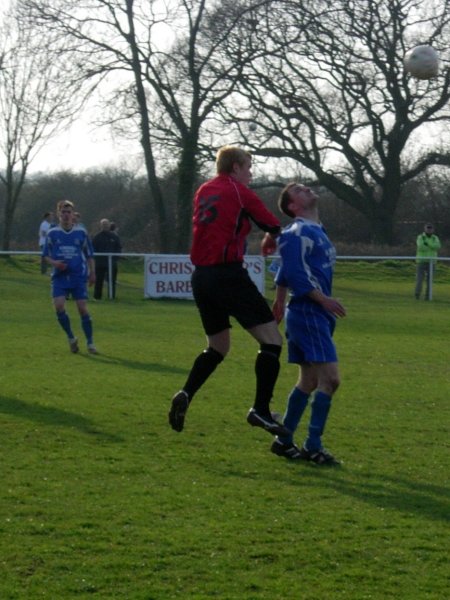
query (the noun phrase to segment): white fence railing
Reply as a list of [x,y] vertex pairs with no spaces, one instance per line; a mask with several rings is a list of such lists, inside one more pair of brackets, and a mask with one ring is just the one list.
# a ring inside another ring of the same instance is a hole
[[[119,254],[109,253],[97,253],[93,256],[108,256],[108,296],[110,300],[113,296],[112,291],[112,260],[114,256],[125,258],[125,257],[136,258],[142,258],[145,265],[146,257],[152,256],[152,253],[123,253]],[[416,261],[416,256],[384,256],[342,255],[338,255],[336,260],[353,261],[357,260],[362,261],[386,261],[390,260],[403,261]],[[434,263],[437,261],[442,262],[450,262],[450,257],[437,257],[430,260],[430,267],[428,271],[428,300],[432,299]],[[4,255],[9,256],[19,255],[40,256],[41,251],[26,251],[10,250],[8,251],[0,251],[0,256]],[[271,255],[265,260],[270,261],[279,258],[279,255]]]

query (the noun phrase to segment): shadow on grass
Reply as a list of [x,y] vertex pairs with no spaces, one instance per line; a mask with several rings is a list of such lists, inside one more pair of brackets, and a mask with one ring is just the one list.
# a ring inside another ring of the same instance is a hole
[[117,365],[132,369],[152,372],[182,374],[186,374],[189,369],[159,363],[145,362],[134,360],[130,360],[102,353],[100,353],[94,357],[89,355],[79,355],[80,357],[109,365]]
[[[353,498],[381,509],[397,511],[404,514],[413,514],[431,521],[441,521],[447,524],[450,520],[450,488],[443,485],[439,485],[399,476],[394,477],[382,474],[362,473],[356,474],[344,466],[340,467],[322,467],[302,462],[300,464],[293,461],[285,464],[289,469],[289,474],[284,477],[287,485],[295,484],[296,478],[302,487],[307,487],[328,492],[332,490],[339,494]],[[266,480],[268,472],[257,469],[243,472],[224,461],[220,465],[214,464],[213,470],[222,472],[222,476],[250,479],[257,481]],[[279,472],[276,484],[280,485]]]
[[366,502],[385,509],[392,509],[405,513],[414,513],[431,520],[450,521],[450,489],[446,487],[408,479],[404,477],[391,477],[384,475],[360,474],[356,480],[353,473],[348,480],[344,469],[320,469],[311,467],[308,475],[314,480],[314,484],[329,489],[331,488],[342,494],[354,497],[361,501]]
[[60,426],[72,428],[76,429],[83,433],[96,436],[104,440],[114,442],[119,442],[123,440],[120,437],[99,431],[95,426],[93,422],[83,416],[53,407],[43,406],[37,403],[29,404],[21,400],[0,395],[0,413],[8,414],[20,418],[22,418],[46,425]]

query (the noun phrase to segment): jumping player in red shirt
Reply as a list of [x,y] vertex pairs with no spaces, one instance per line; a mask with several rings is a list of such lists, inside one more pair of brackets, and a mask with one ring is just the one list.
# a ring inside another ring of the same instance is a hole
[[195,267],[192,277],[193,294],[207,338],[207,348],[196,357],[184,387],[173,396],[168,422],[175,431],[182,431],[187,410],[194,395],[223,360],[230,349],[230,315],[259,342],[260,346],[255,365],[256,381],[256,395],[254,403],[247,416],[248,424],[263,428],[275,436],[290,431],[273,419],[269,406],[280,368],[279,361],[282,344],[282,338],[271,310],[243,266],[243,260],[247,237],[251,229],[251,220],[266,233],[262,246],[264,254],[273,251],[280,228],[279,220],[267,209],[259,198],[248,186],[251,180],[251,154],[235,146],[226,146],[219,149],[216,159],[217,176],[202,185],[196,193],[194,200],[193,229],[193,241],[191,251],[191,261]]

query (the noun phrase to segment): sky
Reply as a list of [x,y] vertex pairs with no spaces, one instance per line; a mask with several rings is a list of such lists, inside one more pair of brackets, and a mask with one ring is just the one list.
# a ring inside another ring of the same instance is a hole
[[[53,172],[63,170],[83,171],[95,167],[122,165],[132,156],[132,160],[136,161],[134,156],[138,154],[138,145],[133,145],[132,149],[116,143],[109,133],[107,127],[101,128],[90,125],[87,119],[80,117],[71,128],[58,135],[37,154],[31,163],[28,174],[39,172]],[[9,6],[10,0],[0,0],[0,20]]]
[[91,125],[86,121],[79,119],[67,130],[57,136],[43,148],[39,152],[33,160],[30,166],[30,174],[39,172],[48,173],[64,170],[83,171],[94,168],[121,166],[129,165],[139,160],[139,144],[128,144],[114,140],[106,127],[100,127]]
[[[127,166],[131,169],[141,168],[143,160],[139,140],[134,143],[115,140],[106,126],[102,127],[92,125],[89,121],[89,116],[95,118],[95,111],[91,106],[76,121],[71,127],[55,137],[42,148],[32,160],[28,173],[47,173],[64,170],[82,171],[94,168],[121,166]],[[166,26],[162,23],[160,38],[163,44],[170,43],[172,38]],[[10,0],[0,0],[0,20],[10,5]],[[154,28],[152,34],[158,38],[158,28]]]

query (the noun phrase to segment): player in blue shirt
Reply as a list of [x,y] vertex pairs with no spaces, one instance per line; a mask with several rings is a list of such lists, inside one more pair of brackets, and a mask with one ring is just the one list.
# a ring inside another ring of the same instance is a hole
[[58,321],[68,337],[71,352],[75,353],[79,351],[78,342],[72,331],[69,317],[65,309],[66,298],[71,294],[76,303],[81,319],[82,328],[86,337],[88,352],[92,354],[98,353],[93,341],[93,331],[92,322],[87,307],[87,281],[91,286],[95,281],[95,271],[92,245],[85,229],[78,227],[74,224],[74,204],[66,199],[58,203],[57,210],[59,225],[51,229],[48,233],[42,255],[53,268],[52,273],[52,295]]
[[[335,250],[319,220],[318,209],[318,196],[308,187],[292,182],[281,192],[278,205],[281,211],[295,220],[283,230],[279,239],[279,251],[282,263],[276,277],[277,291],[273,309],[276,320],[280,322],[285,311],[288,362],[300,365],[299,379],[289,396],[283,423],[288,430],[295,433],[310,396],[315,391],[314,398],[311,404],[311,414],[307,439],[301,449],[294,443],[293,436],[277,437],[271,447],[273,453],[291,459],[307,460],[322,465],[340,464],[322,445],[321,439],[330,409],[332,397],[340,383],[337,354],[332,337],[337,317],[345,317],[346,311],[340,302],[331,297],[333,270],[336,255]],[[285,310],[287,291],[291,292],[288,304]]]

